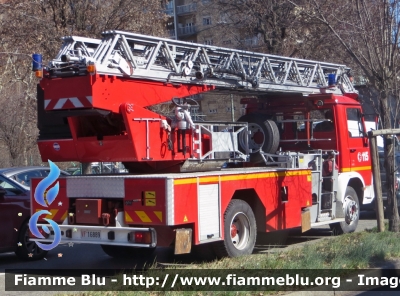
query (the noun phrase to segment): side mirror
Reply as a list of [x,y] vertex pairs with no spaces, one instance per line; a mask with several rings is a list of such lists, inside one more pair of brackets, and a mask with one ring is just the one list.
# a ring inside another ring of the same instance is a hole
[[362,133],[364,134],[363,141],[363,146],[365,147],[369,147],[369,141],[368,134],[366,133]]

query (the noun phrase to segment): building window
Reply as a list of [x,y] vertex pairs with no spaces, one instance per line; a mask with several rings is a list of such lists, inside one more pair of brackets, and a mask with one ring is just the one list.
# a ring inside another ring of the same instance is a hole
[[203,17],[203,25],[211,25],[211,17]]
[[219,23],[223,23],[224,24],[228,22],[229,16],[227,12],[221,12],[220,15],[220,19]]
[[166,14],[171,15],[169,16],[173,16],[174,12],[174,3],[175,2],[171,1],[167,3],[166,6]]

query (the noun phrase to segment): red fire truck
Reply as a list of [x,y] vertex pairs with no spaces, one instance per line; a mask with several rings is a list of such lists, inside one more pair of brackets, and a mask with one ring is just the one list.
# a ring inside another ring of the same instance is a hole
[[[57,56],[43,67],[40,53],[33,56],[33,70],[41,79],[37,88],[39,140],[38,144],[43,161],[122,162],[130,173],[125,174],[68,176],[60,179],[58,197],[46,208],[36,203],[33,194],[40,179],[32,179],[32,214],[40,210],[48,210],[53,214],[45,217],[58,223],[61,230],[61,242],[100,244],[105,252],[111,256],[143,254],[152,251],[157,246],[175,246],[175,254],[188,253],[193,245],[207,244],[219,256],[238,256],[252,253],[258,232],[270,232],[299,227],[304,231],[319,225],[328,225],[339,234],[356,230],[361,204],[370,204],[374,197],[369,150],[363,113],[354,88],[349,78],[349,69],[342,65],[283,57],[166,39],[118,31],[106,31],[101,40],[72,36],[63,38],[63,45]],[[194,103],[190,96],[211,91],[242,96],[241,103],[246,106],[246,114],[236,122],[199,122],[191,120],[190,109]],[[151,105],[169,102],[175,107],[173,116],[165,116],[152,111]],[[41,242],[53,241],[55,232],[49,232]]]

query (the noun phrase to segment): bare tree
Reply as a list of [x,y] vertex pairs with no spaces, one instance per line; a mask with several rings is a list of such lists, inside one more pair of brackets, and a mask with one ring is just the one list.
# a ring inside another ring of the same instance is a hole
[[36,85],[38,81],[33,75],[31,68],[31,54],[36,52],[43,53],[43,60],[47,61],[55,56],[61,45],[60,37],[72,35],[97,38],[101,38],[101,32],[107,30],[123,30],[152,35],[165,36],[165,25],[166,17],[163,7],[163,1],[157,0],[112,0],[108,1],[94,0],[8,0],[0,2],[0,33],[2,40],[0,47],[0,102],[3,111],[0,120],[0,147],[7,157],[3,157],[0,164],[4,166],[13,165],[39,164],[41,160],[35,143],[38,133],[36,126]]
[[[338,51],[339,43],[330,32],[328,28],[321,26],[319,22],[309,19],[305,22],[304,17],[299,9],[286,0],[218,0],[205,2],[198,0],[203,15],[212,15],[213,19],[211,26],[203,27],[199,34],[200,38],[211,34],[215,36],[215,44],[223,46],[287,56],[291,56],[306,59],[314,59],[324,61],[336,62],[335,58],[342,63],[345,55],[339,56]],[[297,0],[298,4],[308,2],[303,0]],[[328,42],[331,46],[325,46]]]
[[203,6],[203,11],[209,11],[210,14],[214,14],[214,23],[208,29],[219,35],[219,40],[224,41],[228,40],[233,41],[222,45],[238,48],[249,49],[257,48],[257,51],[261,51],[273,54],[284,54],[288,55],[294,49],[290,40],[294,35],[291,35],[294,16],[294,11],[293,6],[284,1],[278,0],[235,0],[231,1],[225,0],[209,1]]
[[[397,110],[391,107],[390,98],[395,97],[397,102],[399,97],[398,78],[400,68],[399,59],[399,48],[400,26],[399,20],[400,0],[381,0],[377,1],[355,0],[337,0],[334,5],[325,1],[313,0],[306,4],[295,1],[290,1],[302,15],[305,21],[312,21],[329,30],[330,34],[340,43],[341,47],[358,67],[370,86],[377,90],[378,96],[380,116],[384,128],[390,128],[394,126],[393,118],[397,117]],[[388,136],[384,140],[385,149],[385,164],[388,188],[388,205],[389,227],[391,231],[399,232],[399,219],[396,199],[394,194],[393,177],[394,168],[393,155],[394,151],[393,138]]]
[[33,102],[30,97],[17,96],[13,93],[7,97],[7,99],[2,101],[3,106],[2,110],[5,115],[0,117],[0,139],[6,147],[9,154],[9,162],[5,164],[8,166],[27,165],[33,161],[30,156],[33,151],[33,154],[37,153],[36,142],[37,132],[34,125],[30,124],[30,122],[35,120],[36,113],[34,104],[30,103]]

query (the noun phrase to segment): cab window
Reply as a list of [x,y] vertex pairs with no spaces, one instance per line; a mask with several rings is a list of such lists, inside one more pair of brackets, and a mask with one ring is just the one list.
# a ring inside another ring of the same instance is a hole
[[347,122],[349,134],[349,136],[353,138],[362,137],[365,133],[361,119],[362,118],[361,114],[360,109],[354,108],[349,108],[346,110],[347,116]]
[[324,109],[322,110],[318,110],[320,113],[319,118],[323,117],[322,118],[320,121],[313,123],[313,128],[315,132],[330,132],[334,131],[334,122],[333,124],[334,118],[332,109]]

